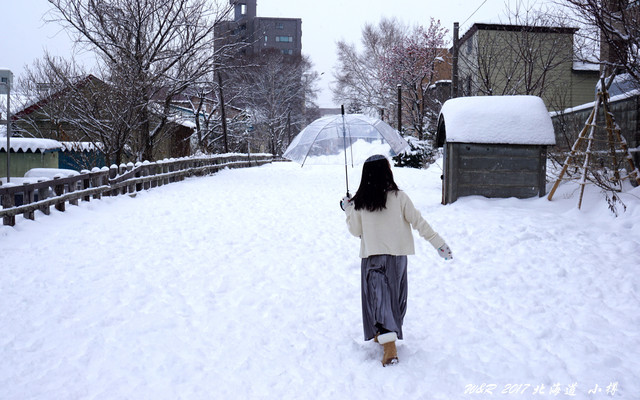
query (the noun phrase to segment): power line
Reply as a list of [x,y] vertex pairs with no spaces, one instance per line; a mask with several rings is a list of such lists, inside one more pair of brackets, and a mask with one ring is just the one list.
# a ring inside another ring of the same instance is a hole
[[488,0],[484,0],[482,4],[460,25],[464,25],[469,19],[475,15],[475,14],[487,1]]

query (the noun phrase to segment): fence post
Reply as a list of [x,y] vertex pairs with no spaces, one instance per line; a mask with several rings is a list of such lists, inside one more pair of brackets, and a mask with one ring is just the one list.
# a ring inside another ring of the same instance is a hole
[[[24,183],[23,186],[23,205],[27,205],[33,203],[34,201],[34,192],[33,188],[29,188],[30,184]],[[25,211],[22,216],[26,219],[34,220],[34,210],[30,210],[32,211]]]
[[[15,199],[13,194],[7,194],[9,193],[2,195],[2,200],[3,208],[5,209],[13,207],[15,204]],[[3,219],[3,225],[14,226],[15,226],[15,216],[4,216]]]
[[[98,187],[103,185],[103,178],[105,174],[99,170],[96,166],[95,168],[93,168],[90,176],[91,184],[94,188]],[[93,194],[93,198],[96,199],[100,199],[102,195],[101,196],[101,192]]]
[[184,169],[183,175],[181,175],[181,181],[185,180],[186,178],[191,176],[192,172],[191,163],[189,160],[183,160],[181,164],[182,164],[182,168]]
[[[138,161],[135,165],[136,170],[135,174],[135,178],[141,178],[143,175],[143,170],[142,163]],[[143,183],[139,182],[135,184],[135,188],[136,192],[139,192],[143,190]]]
[[[78,185],[80,182],[80,180],[75,180],[70,183],[69,184],[69,188],[68,192],[70,193],[74,192],[78,189]],[[78,204],[78,200],[77,198],[73,198],[69,200],[69,204],[77,206]]]
[[[44,200],[48,198],[50,193],[50,186],[46,186],[38,189],[38,195],[39,201]],[[50,215],[50,206],[48,205],[42,205],[38,208],[42,213],[46,215]],[[37,182],[45,182],[45,180],[41,179]]]
[[147,163],[143,165],[143,174],[142,172],[143,177],[151,176],[155,178],[153,180],[144,182],[143,186],[144,190],[147,190],[154,187],[158,186],[157,181],[155,177],[157,174],[158,169],[156,163],[151,164],[147,162]]
[[[86,170],[82,170],[81,172],[84,176],[83,180],[82,181],[82,189],[85,190],[90,188],[91,187],[90,176],[90,171]],[[83,201],[87,201],[86,202],[90,201],[91,196],[87,195],[83,197]]]
[[[119,175],[124,175],[127,171],[127,167],[126,165],[122,163],[119,167]],[[127,192],[127,186],[125,185],[123,185],[120,190],[120,194],[126,194]]]
[[[127,190],[131,195],[131,193],[135,193],[136,185],[133,183],[129,183],[129,185],[127,185]],[[135,165],[131,162],[128,162],[126,166],[127,173],[131,172],[133,170],[134,166]],[[131,178],[128,179],[131,180]]]
[[[169,172],[172,173],[176,170],[176,165],[174,161],[170,161],[168,165],[169,167]],[[176,177],[175,176],[171,176],[168,181],[168,183],[173,183],[176,181]]]
[[[64,194],[64,184],[59,183],[60,177],[56,176],[55,178],[54,176],[54,192],[56,196],[60,196]],[[59,211],[64,212],[65,210],[65,201],[63,200],[58,200],[55,205],[55,209]]]
[[[169,172],[169,167],[168,163],[162,162],[161,167],[162,174],[165,174]],[[163,177],[162,180],[162,184],[164,185],[169,183],[169,179],[165,177]]]
[[[118,173],[118,167],[114,164],[113,166],[112,164],[109,170],[109,181],[115,179]],[[118,191],[114,189],[109,191],[110,196],[116,196],[118,195]],[[111,182],[108,183],[111,184]]]

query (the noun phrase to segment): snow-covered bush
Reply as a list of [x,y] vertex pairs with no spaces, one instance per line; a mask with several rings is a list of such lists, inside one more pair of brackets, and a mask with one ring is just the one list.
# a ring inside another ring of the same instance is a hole
[[431,141],[421,141],[414,137],[405,137],[405,139],[409,144],[409,148],[393,158],[395,167],[399,167],[422,168],[434,162],[436,157],[437,150],[433,148]]

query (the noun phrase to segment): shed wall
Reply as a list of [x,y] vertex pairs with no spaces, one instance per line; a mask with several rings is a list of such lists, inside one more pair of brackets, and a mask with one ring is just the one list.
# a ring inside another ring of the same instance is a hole
[[90,170],[95,167],[101,168],[107,166],[104,155],[98,151],[65,151],[59,153],[59,168],[64,169],[69,169],[79,171],[86,169]]
[[[47,152],[43,153],[39,152],[34,153],[30,152],[25,153],[20,151],[21,152],[16,153],[12,151],[10,155],[10,176],[15,177],[23,177],[27,171],[33,168],[58,168],[58,152]],[[7,165],[6,156],[6,152],[2,151],[0,154],[0,176],[6,177]]]
[[458,143],[446,143],[444,183],[444,195],[443,204],[452,203],[462,196],[477,195],[495,198],[505,198],[509,197],[526,198],[545,195],[546,189],[546,146]]

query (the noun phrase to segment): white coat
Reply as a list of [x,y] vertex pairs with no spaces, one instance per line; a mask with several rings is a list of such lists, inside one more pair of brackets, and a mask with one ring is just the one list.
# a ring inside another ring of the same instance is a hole
[[366,258],[372,255],[410,255],[415,254],[414,242],[411,228],[417,230],[420,236],[427,240],[436,250],[446,243],[431,227],[416,208],[406,193],[400,190],[387,192],[386,208],[382,210],[373,212],[362,209],[356,211],[354,207],[348,207],[346,211],[348,228],[351,234],[361,238],[360,257]]

